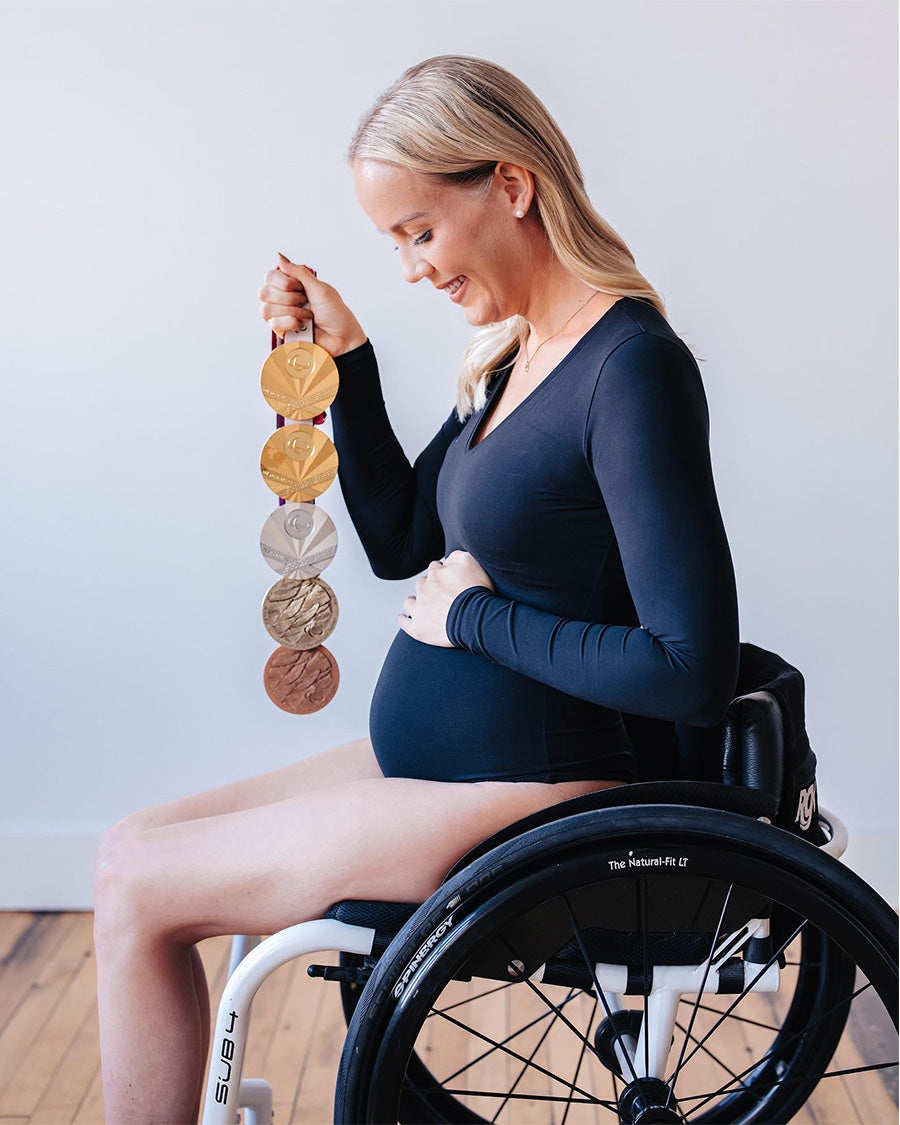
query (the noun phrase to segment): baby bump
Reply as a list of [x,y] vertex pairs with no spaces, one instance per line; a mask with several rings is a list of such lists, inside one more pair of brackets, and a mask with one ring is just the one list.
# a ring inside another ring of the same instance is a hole
[[[486,658],[462,649],[433,646],[416,640],[400,628],[387,653],[370,703],[369,730],[374,753],[385,776],[412,777],[442,781],[517,780],[551,781],[575,778],[630,777],[631,747],[620,714],[568,696]],[[605,774],[611,756],[618,756],[618,773]]]

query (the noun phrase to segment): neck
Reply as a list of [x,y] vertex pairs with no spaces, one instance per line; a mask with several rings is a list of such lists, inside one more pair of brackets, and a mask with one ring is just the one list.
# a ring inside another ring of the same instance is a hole
[[[585,305],[584,315],[593,317],[604,296],[568,271],[556,256],[552,254],[552,259],[535,272],[534,276],[540,277],[540,285],[527,295],[525,306],[520,312],[530,327],[529,346],[537,347],[545,340],[558,333],[563,340],[568,332],[578,332],[581,318],[576,310]],[[572,318],[564,332],[559,332],[570,317]]]

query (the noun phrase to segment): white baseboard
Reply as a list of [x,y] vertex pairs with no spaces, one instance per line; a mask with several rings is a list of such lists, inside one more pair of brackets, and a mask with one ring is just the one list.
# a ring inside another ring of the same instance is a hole
[[8,911],[78,911],[93,910],[93,866],[94,856],[101,834],[94,831],[60,831],[47,830],[30,832],[0,831],[0,909]]
[[[93,860],[100,833],[85,831],[10,832],[0,832],[0,911],[84,911],[93,909]],[[889,832],[853,834],[843,861],[881,894],[892,907],[898,908],[898,834]]]

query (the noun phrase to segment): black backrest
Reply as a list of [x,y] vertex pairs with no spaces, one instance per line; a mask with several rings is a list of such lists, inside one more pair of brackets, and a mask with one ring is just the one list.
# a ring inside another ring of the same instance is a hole
[[784,776],[784,727],[779,702],[769,691],[760,690],[737,696],[730,705],[723,725],[722,766],[723,781],[727,784],[739,785],[768,792],[775,798],[778,810],[781,806]]
[[777,654],[747,642],[741,642],[736,694],[720,724],[705,728],[624,714],[623,718],[637,754],[643,780],[686,779],[724,782],[770,793],[778,803],[775,823],[818,844],[825,840],[817,819],[815,759],[805,728],[805,681],[800,671]]

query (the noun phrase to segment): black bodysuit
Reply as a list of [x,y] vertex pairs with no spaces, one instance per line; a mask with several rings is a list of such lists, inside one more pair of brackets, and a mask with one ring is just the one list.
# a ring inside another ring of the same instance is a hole
[[620,298],[516,408],[475,446],[472,439],[507,381],[512,361],[492,379],[485,406],[460,423],[455,408],[411,467],[389,423],[371,340],[336,358],[341,384],[331,412],[342,493],[375,575],[389,580],[414,577],[457,548],[470,552],[490,576],[496,592],[475,585],[461,592],[451,604],[446,627],[453,649],[426,644],[397,629],[371,700],[369,726],[374,752],[385,775],[456,781],[503,780],[636,779],[636,761],[623,713],[705,728],[719,725],[736,687],[739,650],[737,597],[732,562],[714,487],[708,444],[708,408],[696,360],[656,308],[638,298]]

